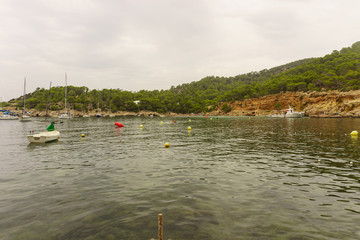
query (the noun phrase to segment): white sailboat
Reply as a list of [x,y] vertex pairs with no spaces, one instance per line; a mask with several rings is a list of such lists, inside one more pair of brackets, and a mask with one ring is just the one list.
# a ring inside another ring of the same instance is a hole
[[59,115],[58,118],[63,119],[69,119],[73,117],[71,116],[68,108],[67,99],[67,75],[65,72],[65,108],[64,108],[66,112],[62,114]]
[[26,77],[24,80],[24,87],[23,102],[23,106],[22,115],[19,120],[21,122],[27,122],[32,121],[31,116],[28,114],[27,113],[25,107],[25,103],[26,87]]

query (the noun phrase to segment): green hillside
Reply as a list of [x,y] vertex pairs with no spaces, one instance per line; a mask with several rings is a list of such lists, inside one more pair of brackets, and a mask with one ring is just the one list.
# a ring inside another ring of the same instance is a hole
[[[360,89],[360,42],[356,42],[350,48],[344,48],[339,51],[335,50],[324,57],[304,59],[270,69],[265,69],[259,72],[252,72],[231,77],[208,76],[198,81],[173,87],[168,90],[161,90],[132,92],[116,89],[90,90],[86,87],[80,87],[68,86],[68,101],[72,109],[86,111],[96,109],[116,111],[134,111],[145,110],[156,111],[160,113],[170,112],[181,113],[192,113],[207,112],[216,108],[219,102],[240,100],[288,91],[308,91],[335,90],[346,91]],[[50,109],[59,110],[64,108],[64,87],[54,87],[50,90],[37,88],[33,93],[26,94],[26,108],[45,109],[49,97]],[[9,102],[22,108],[22,99],[18,98]],[[135,104],[134,100],[140,100],[139,104]]]

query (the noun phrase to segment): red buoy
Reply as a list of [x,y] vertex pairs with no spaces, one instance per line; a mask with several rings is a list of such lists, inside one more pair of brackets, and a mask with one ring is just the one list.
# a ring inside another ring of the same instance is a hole
[[115,122],[115,125],[118,127],[124,127],[124,125],[120,122]]

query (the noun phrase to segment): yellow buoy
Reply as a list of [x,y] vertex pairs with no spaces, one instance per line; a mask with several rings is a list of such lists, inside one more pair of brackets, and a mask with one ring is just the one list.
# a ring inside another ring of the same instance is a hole
[[81,137],[85,137],[85,134],[81,134]]
[[170,146],[170,144],[169,143],[165,143],[165,148],[169,148]]
[[161,124],[163,124],[162,120],[160,123]]
[[191,119],[189,119],[189,122],[191,122]]
[[140,125],[140,128],[143,128],[143,125]]
[[358,136],[358,131],[355,130],[351,132],[350,135],[353,136]]
[[188,128],[189,132],[191,129],[190,125]]

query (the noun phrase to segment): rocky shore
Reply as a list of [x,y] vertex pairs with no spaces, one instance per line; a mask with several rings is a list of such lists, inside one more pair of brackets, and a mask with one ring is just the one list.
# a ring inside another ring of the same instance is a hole
[[[265,116],[275,114],[283,114],[285,110],[291,106],[296,111],[305,112],[305,116],[314,117],[329,117],[333,118],[340,117],[360,117],[360,90],[353,90],[355,91],[343,92],[336,91],[316,92],[288,92],[266,96],[258,98],[248,99],[242,101],[238,101],[223,103],[219,105],[217,110],[208,114],[210,115],[246,116]],[[226,113],[222,110],[225,103],[230,107],[230,111]]]
[[[274,114],[283,114],[290,105],[295,111],[305,112],[305,116],[314,117],[336,118],[345,117],[360,117],[360,90],[353,90],[355,91],[343,92],[335,91],[313,92],[288,92],[265,96],[257,98],[246,99],[242,101],[224,102],[219,105],[216,110],[206,114],[207,115],[220,116],[266,116]],[[148,111],[132,112],[122,111],[116,112],[95,110],[86,112],[71,110],[71,114],[75,117],[82,117],[86,115],[94,118],[98,113],[103,117],[136,116],[189,116],[194,114],[182,114],[170,113],[162,114],[155,112]],[[44,117],[46,113],[45,111],[41,111],[34,109],[30,110],[32,116]],[[49,115],[52,117],[56,117],[61,113],[58,111],[49,111]],[[21,110],[16,110],[13,108],[6,108],[20,114],[21,114]],[[228,107],[228,111],[224,112],[224,107],[225,103]]]

